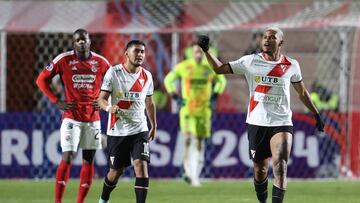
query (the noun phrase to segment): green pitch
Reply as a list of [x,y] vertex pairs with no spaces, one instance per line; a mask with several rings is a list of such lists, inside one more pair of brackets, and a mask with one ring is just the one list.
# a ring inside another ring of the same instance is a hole
[[[205,181],[200,189],[191,187],[181,180],[151,180],[147,203],[229,203],[256,202],[256,199],[253,187],[252,182],[248,180],[224,181]],[[288,186],[285,198],[285,203],[336,203],[340,202],[351,203],[360,203],[360,182],[352,181],[308,181],[290,180]],[[53,202],[54,181],[50,180],[42,180],[38,181],[32,180],[0,180],[0,202],[3,203],[46,203]],[[111,199],[111,203],[134,203],[133,180],[121,180],[116,189],[112,192]],[[63,203],[75,203],[78,189],[79,180],[73,180],[68,183]],[[87,202],[92,203],[96,203],[101,193],[102,185],[102,180],[95,180],[88,197]],[[269,194],[271,194],[271,185],[269,182]],[[272,202],[269,197],[268,202]]]

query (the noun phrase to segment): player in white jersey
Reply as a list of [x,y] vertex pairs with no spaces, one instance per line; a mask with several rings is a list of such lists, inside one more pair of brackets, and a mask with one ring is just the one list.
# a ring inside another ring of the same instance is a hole
[[272,156],[273,166],[274,181],[272,193],[272,203],[283,202],[286,185],[287,162],[290,155],[293,131],[291,118],[292,114],[290,107],[290,83],[294,87],[301,100],[310,111],[315,115],[317,129],[323,132],[324,124],[319,113],[315,106],[312,102],[309,94],[303,82],[299,65],[297,61],[281,54],[281,49],[283,42],[283,33],[278,27],[272,27],[265,30],[261,42],[262,52],[258,54],[246,55],[235,61],[224,64],[208,52],[209,42],[209,37],[203,35],[199,36],[198,43],[205,53],[208,60],[217,74],[241,74],[245,76],[249,87],[250,99],[247,115],[249,146],[249,156],[253,160],[254,168],[254,184],[258,200],[263,203],[267,201],[267,187],[268,181],[267,177],[269,165],[268,157]]
[[[142,41],[136,40],[132,40],[127,44],[125,53],[126,61],[124,64],[117,65],[109,69],[105,75],[98,101],[101,108],[109,113],[108,127],[107,131],[108,137],[107,142],[109,153],[109,165],[110,169],[105,178],[102,194],[99,203],[103,203],[108,202],[111,192],[115,187],[119,178],[126,167],[131,165],[131,158],[133,159],[135,175],[136,176],[135,189],[136,199],[137,203],[143,203],[146,201],[149,179],[147,167],[150,161],[149,146],[149,140],[155,139],[156,129],[156,111],[152,96],[154,87],[151,73],[142,67],[141,65],[145,58],[145,45]],[[151,129],[148,129],[145,109],[151,125]]]

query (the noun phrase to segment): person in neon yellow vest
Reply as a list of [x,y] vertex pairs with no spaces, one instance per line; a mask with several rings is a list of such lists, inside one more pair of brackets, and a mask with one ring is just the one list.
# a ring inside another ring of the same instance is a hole
[[338,95],[334,94],[323,86],[317,83],[315,83],[312,88],[313,90],[310,94],[311,99],[319,111],[338,111],[339,99]]
[[[217,75],[212,69],[210,65],[204,58],[204,54],[200,47],[196,44],[191,45],[192,57],[184,60],[177,64],[172,71],[169,72],[164,79],[165,87],[169,94],[181,104],[180,115],[180,131],[185,137],[185,144],[183,162],[184,172],[184,179],[193,186],[197,187],[201,185],[199,179],[203,165],[204,159],[204,139],[209,138],[211,134],[211,118],[212,110],[211,105],[224,90],[226,85],[226,78],[222,75]],[[177,80],[181,80],[181,95],[177,94],[175,82]]]

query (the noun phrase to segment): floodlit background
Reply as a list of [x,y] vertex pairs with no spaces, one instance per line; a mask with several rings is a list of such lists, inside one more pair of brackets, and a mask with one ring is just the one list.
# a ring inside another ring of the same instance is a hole
[[[12,179],[17,178],[35,179],[53,178],[61,156],[59,141],[59,129],[61,121],[61,114],[36,87],[35,80],[38,74],[56,55],[71,49],[71,35],[77,28],[85,28],[91,33],[92,50],[104,56],[113,64],[122,63],[124,47],[130,39],[140,39],[146,42],[147,57],[144,66],[153,73],[156,90],[156,100],[158,107],[158,138],[151,144],[152,162],[150,168],[150,177],[177,179],[181,177],[182,138],[179,134],[176,103],[166,94],[163,84],[163,79],[176,63],[187,57],[186,50],[196,38],[197,34],[207,34],[211,37],[212,45],[220,58],[224,62],[237,59],[246,54],[257,52],[262,29],[271,26],[277,26],[283,29],[285,36],[283,53],[298,60],[301,67],[305,84],[310,91],[319,95],[321,99],[321,108],[326,121],[325,133],[317,133],[314,128],[315,121],[296,96],[292,94],[292,103],[294,127],[294,141],[288,171],[289,177],[309,179],[320,178],[350,179],[355,180],[360,177],[360,86],[360,1],[354,1],[205,1],[144,1],[0,1],[0,178]],[[219,98],[213,118],[212,137],[207,141],[206,165],[201,176],[212,180],[221,178],[238,179],[253,177],[251,163],[248,158],[245,120],[248,97],[248,90],[244,77],[236,75],[227,75],[228,84],[225,91]],[[101,179],[107,171],[106,150],[97,153],[95,174]],[[75,178],[79,176],[81,157],[78,157],[70,175]],[[61,83],[55,79],[52,84],[56,92],[62,93]],[[134,177],[131,168],[125,172],[125,177]],[[106,122],[104,114],[103,121],[104,127]]]

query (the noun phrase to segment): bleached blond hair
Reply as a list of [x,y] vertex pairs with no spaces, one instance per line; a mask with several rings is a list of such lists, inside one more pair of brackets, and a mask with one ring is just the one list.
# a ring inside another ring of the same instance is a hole
[[283,32],[280,28],[273,26],[271,27],[269,27],[265,29],[265,32],[269,30],[274,31],[275,31],[278,36],[279,36],[280,40],[283,40],[284,38],[284,33]]

